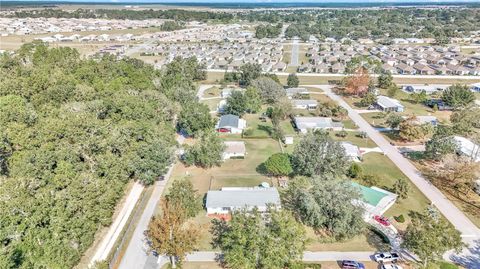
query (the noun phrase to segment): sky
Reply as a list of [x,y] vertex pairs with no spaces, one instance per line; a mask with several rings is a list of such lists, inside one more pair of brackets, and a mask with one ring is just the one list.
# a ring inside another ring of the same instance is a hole
[[366,3],[422,3],[422,2],[426,3],[447,2],[451,3],[458,2],[480,2],[480,0],[5,0],[9,2],[17,1],[42,2],[50,1],[55,2],[55,1],[64,2],[109,2],[148,3],[171,3],[175,2],[184,3],[227,3],[235,2],[237,3],[241,2],[246,3],[274,3],[278,2],[285,3],[293,3],[297,2],[306,3],[338,3],[343,2]]

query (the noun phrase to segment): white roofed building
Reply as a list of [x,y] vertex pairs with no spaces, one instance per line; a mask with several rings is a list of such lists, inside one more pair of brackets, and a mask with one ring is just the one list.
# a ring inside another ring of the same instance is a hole
[[278,191],[276,188],[254,187],[225,187],[220,190],[216,190],[208,191],[206,199],[206,207],[208,215],[219,215],[228,214],[233,211],[245,209],[249,211],[255,208],[260,212],[266,212],[269,205],[277,209],[281,208],[280,196]]

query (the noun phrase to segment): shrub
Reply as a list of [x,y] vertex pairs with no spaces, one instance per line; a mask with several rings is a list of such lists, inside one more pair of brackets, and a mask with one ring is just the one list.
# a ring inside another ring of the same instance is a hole
[[403,214],[402,214],[398,216],[394,216],[394,219],[399,223],[403,223],[405,222],[405,218],[404,218]]
[[362,174],[362,167],[357,163],[352,163],[350,167],[347,172],[347,175],[351,178],[356,178]]
[[336,134],[336,136],[344,138],[348,135],[347,131],[343,130],[341,131]]
[[359,178],[362,184],[368,187],[375,186],[379,184],[380,180],[380,178],[376,175],[370,174],[366,174],[364,175],[363,175]]

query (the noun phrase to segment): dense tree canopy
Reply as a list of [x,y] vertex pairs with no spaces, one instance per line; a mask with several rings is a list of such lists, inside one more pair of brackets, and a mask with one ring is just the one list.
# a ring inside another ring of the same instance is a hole
[[270,24],[264,25],[262,24],[258,25],[255,29],[255,37],[260,39],[263,38],[275,38],[279,36],[282,30],[282,26],[283,26],[280,22],[279,24],[273,25],[268,25]]
[[269,157],[265,163],[265,169],[267,170],[268,174],[275,176],[286,176],[290,175],[293,171],[290,161],[290,157],[288,154],[284,153],[276,153]]
[[214,221],[213,229],[214,237],[214,245],[222,250],[224,263],[230,268],[240,268],[259,269],[263,268],[280,269],[284,268],[302,258],[306,242],[306,235],[304,227],[294,219],[290,212],[287,211],[270,209],[267,215],[263,216],[256,210],[252,212],[240,211],[232,213],[232,220],[228,222],[222,221]]
[[184,106],[182,110],[179,115],[178,122],[178,128],[183,131],[188,135],[193,136],[201,132],[213,131],[215,124],[214,120],[211,116],[209,107],[207,105],[197,102],[191,102],[191,104]]
[[264,103],[269,103],[271,104],[276,102],[280,100],[281,98],[286,96],[286,93],[282,86],[271,78],[262,76],[263,77],[259,77],[251,82],[251,85],[256,88],[257,88]]
[[442,95],[442,100],[448,105],[458,109],[459,108],[465,107],[473,103],[475,99],[474,93],[470,91],[469,86],[465,85],[456,84],[451,86],[444,91]]
[[437,259],[441,259],[443,254],[450,249],[460,250],[463,245],[460,233],[447,221],[441,216],[435,208],[431,208],[422,214],[417,214],[412,218],[412,222],[407,228],[404,238],[404,246],[415,253],[423,262],[425,266],[430,262]]
[[[132,59],[119,60],[108,56],[93,60],[82,59],[76,50],[68,48],[50,48],[40,43],[26,44],[14,55],[3,55],[0,59],[0,127],[0,212],[9,212],[0,216],[0,239],[2,246],[0,253],[0,268],[71,268],[76,264],[85,250],[89,247],[98,228],[110,224],[113,210],[128,181],[135,179],[149,185],[159,176],[165,173],[172,160],[173,152],[176,143],[174,138],[175,124],[173,120],[178,110],[182,109],[183,97],[194,95],[196,89],[192,79],[197,76],[198,64],[192,60],[179,62],[175,61],[164,70],[158,71],[140,61]],[[180,68],[184,71],[180,77],[170,70]]]
[[299,175],[311,176],[336,175],[345,175],[350,165],[350,161],[346,156],[344,148],[337,142],[333,141],[326,132],[315,131],[317,132],[311,132],[302,137],[298,144],[295,146],[292,157],[294,172]]
[[199,139],[194,145],[187,147],[184,157],[184,162],[188,165],[194,165],[205,168],[209,168],[213,166],[219,166],[222,160],[222,155],[224,151],[225,146],[222,140],[221,141],[217,134],[218,133],[210,132],[199,134]]
[[338,240],[347,239],[359,234],[364,228],[365,223],[362,218],[364,209],[357,203],[351,203],[356,199],[361,199],[360,191],[352,186],[350,182],[337,180],[329,176],[310,178],[298,177],[289,183],[288,187],[282,194],[282,199],[284,207],[292,211],[298,220],[314,229],[318,232],[328,237],[333,237]]

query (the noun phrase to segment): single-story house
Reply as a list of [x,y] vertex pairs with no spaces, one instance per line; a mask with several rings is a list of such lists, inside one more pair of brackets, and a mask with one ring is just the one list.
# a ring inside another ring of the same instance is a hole
[[301,100],[292,100],[292,106],[297,109],[308,109],[308,110],[312,109],[316,109],[318,104],[317,100],[305,100],[299,99]]
[[480,160],[480,145],[478,145],[472,141],[464,137],[458,136],[454,136],[453,139],[458,146],[457,151],[457,153],[465,156],[470,158],[472,161],[479,162]]
[[415,116],[415,122],[418,124],[423,124],[427,123],[431,124],[435,126],[438,124],[438,119],[434,116]]
[[292,136],[285,136],[285,142],[283,142],[287,145],[293,145],[294,143],[294,137]]
[[288,88],[286,89],[285,89],[287,97],[290,99],[297,95],[308,95],[309,93],[309,91],[305,88]]
[[246,127],[246,122],[244,119],[240,119],[238,116],[230,114],[226,115],[221,116],[216,126],[217,133],[218,132],[224,133],[241,134],[242,132]]
[[278,190],[272,187],[267,188],[263,187],[225,187],[220,190],[214,190],[208,191],[206,199],[206,207],[208,215],[228,214],[234,211],[243,209],[252,210],[256,207],[259,212],[267,212],[268,206],[272,206],[277,209],[281,208],[280,196]]
[[225,146],[225,149],[222,155],[222,159],[224,160],[234,158],[244,158],[246,154],[246,149],[245,142],[243,141],[226,141],[224,142]]
[[403,88],[406,92],[415,93],[420,93],[424,91],[426,94],[430,94],[429,95],[438,91],[442,91],[445,90],[445,87],[434,86],[422,85],[408,85],[403,87]]
[[386,111],[402,112],[404,111],[404,107],[398,100],[385,96],[378,96],[375,105],[375,107],[383,111],[388,112]]
[[310,130],[326,129],[335,130],[342,130],[343,128],[343,124],[339,122],[333,122],[331,118],[325,117],[294,117],[294,122],[297,129],[302,133],[307,133],[309,129]]
[[344,148],[346,156],[352,161],[356,162],[360,162],[362,158],[361,153],[359,147],[348,142],[342,142],[340,143],[343,148]]

